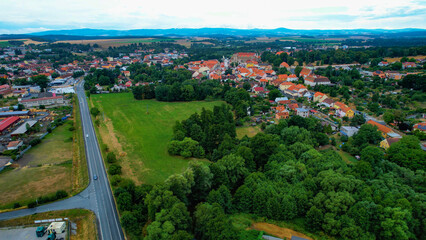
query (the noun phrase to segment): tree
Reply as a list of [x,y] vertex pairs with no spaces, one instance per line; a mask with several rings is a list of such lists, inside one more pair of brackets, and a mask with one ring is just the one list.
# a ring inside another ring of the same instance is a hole
[[217,203],[218,204],[224,209],[225,213],[230,213],[232,206],[232,201],[231,203],[232,197],[231,193],[229,190],[225,185],[221,185],[218,190],[212,190],[209,194],[207,198],[207,202],[211,204]]
[[409,136],[407,135],[397,142],[391,145],[387,152],[387,158],[389,161],[394,162],[401,166],[409,168],[413,170],[421,169],[425,171],[426,161],[426,153],[420,147],[420,142],[416,136]]
[[195,223],[195,227],[194,231],[196,239],[205,240],[210,240],[223,239],[234,240],[238,239],[238,235],[236,230],[228,217],[224,213],[222,208],[217,204],[211,205],[207,203],[202,204],[198,205],[194,214]]
[[250,147],[252,150],[254,156],[254,160],[256,164],[256,168],[258,169],[263,167],[266,163],[269,156],[273,154],[277,149],[278,145],[279,137],[275,135],[271,135],[262,133],[257,133],[254,137],[250,139]]
[[97,117],[100,113],[99,109],[97,107],[93,107],[92,109],[91,107],[90,113],[95,117]]
[[39,75],[31,77],[31,83],[38,85],[42,90],[43,92],[48,85],[48,80],[47,76],[43,75]]
[[281,92],[279,91],[281,90],[276,89],[274,89],[270,91],[268,95],[269,100],[275,100],[277,98],[282,96]]
[[218,186],[222,183],[227,186],[231,190],[239,186],[243,179],[248,174],[248,170],[245,166],[244,159],[239,156],[234,154],[230,154],[221,159],[217,162],[212,165],[212,169],[214,176],[214,181]]

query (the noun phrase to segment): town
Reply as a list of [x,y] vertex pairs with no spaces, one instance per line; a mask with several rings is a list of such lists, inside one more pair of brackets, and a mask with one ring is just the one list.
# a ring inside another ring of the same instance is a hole
[[[89,144],[93,138],[97,139],[116,201],[122,226],[131,240],[143,236],[158,240],[163,227],[157,226],[159,213],[148,212],[149,196],[170,190],[176,199],[193,211],[221,205],[220,215],[233,214],[233,224],[242,218],[250,222],[249,217],[236,214],[242,212],[277,220],[294,220],[299,216],[303,221],[308,236],[298,233],[302,239],[312,239],[320,232],[346,238],[345,232],[336,232],[325,226],[327,219],[322,217],[319,224],[303,217],[316,215],[317,207],[303,198],[307,206],[299,206],[295,197],[288,198],[277,193],[281,186],[274,185],[273,201],[284,201],[295,208],[289,209],[280,206],[285,215],[274,215],[271,204],[258,209],[264,203],[254,202],[246,209],[240,194],[248,194],[248,184],[256,173],[266,174],[271,182],[297,172],[309,165],[309,169],[320,168],[307,159],[327,159],[337,166],[344,164],[343,171],[364,180],[380,175],[385,167],[366,156],[385,156],[387,160],[420,175],[424,174],[424,157],[426,153],[426,118],[425,97],[426,46],[382,47],[373,40],[331,42],[324,40],[306,43],[306,39],[266,41],[248,38],[244,41],[213,37],[159,41],[149,40],[131,41],[109,46],[107,41],[85,44],[77,42],[28,43],[24,40],[7,41],[0,48],[0,152],[0,183],[13,174],[17,180],[28,167],[41,172],[24,177],[37,175],[40,183],[50,178],[47,171],[62,177],[54,183],[74,181],[44,192],[10,194],[0,205],[1,209],[29,209],[78,194],[89,184],[95,184],[102,175],[87,170],[84,144]],[[189,182],[195,171],[214,173],[207,189],[172,190],[183,179]],[[268,231],[251,225],[239,230],[240,237],[228,239],[250,239],[261,231]],[[225,172],[227,162],[244,161],[239,172]],[[89,112],[95,131],[83,130],[85,111]],[[194,232],[201,239],[219,239],[221,235],[204,236],[202,232]],[[206,169],[195,159],[204,159],[212,164]],[[268,194],[255,185],[252,192],[261,195]],[[163,182],[168,190],[158,188],[154,185]],[[48,225],[39,228],[43,237]],[[385,231],[364,228],[364,232]],[[303,186],[304,197],[308,196],[307,187]],[[232,200],[214,200],[226,196]],[[248,227],[257,231],[245,233]],[[287,185],[296,180],[285,179]],[[200,198],[192,196],[198,191]],[[402,157],[399,152],[410,154]]]

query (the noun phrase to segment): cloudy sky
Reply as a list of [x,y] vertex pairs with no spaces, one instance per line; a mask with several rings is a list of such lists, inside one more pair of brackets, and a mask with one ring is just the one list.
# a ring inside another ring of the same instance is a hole
[[223,27],[236,28],[275,28],[282,27],[294,29],[331,29],[378,28],[390,29],[405,28],[426,28],[426,0],[325,0],[319,1],[307,0],[303,1],[291,0],[263,0],[259,1],[245,0],[218,0],[210,1],[188,0],[56,0],[0,0],[0,34],[17,33],[26,33],[47,30],[86,28],[111,29],[135,29],[148,28],[152,29],[177,28]]

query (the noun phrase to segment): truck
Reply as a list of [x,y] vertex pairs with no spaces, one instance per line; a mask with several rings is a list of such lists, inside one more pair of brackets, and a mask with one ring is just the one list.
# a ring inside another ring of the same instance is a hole
[[38,226],[40,227],[37,227],[36,232],[37,237],[43,237],[46,231],[46,227],[42,226]]
[[47,239],[48,240],[55,240],[56,238],[56,234],[54,231],[50,234],[49,235]]

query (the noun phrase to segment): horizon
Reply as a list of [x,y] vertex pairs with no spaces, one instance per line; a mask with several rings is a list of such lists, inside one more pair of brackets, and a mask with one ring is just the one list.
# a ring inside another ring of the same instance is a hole
[[243,0],[232,1],[218,0],[212,5],[202,8],[197,0],[188,0],[181,2],[168,1],[143,3],[138,1],[128,0],[124,2],[116,0],[104,0],[100,6],[97,1],[71,0],[60,1],[46,0],[42,2],[27,0],[18,1],[7,0],[0,2],[0,34],[24,34],[55,30],[95,29],[124,31],[139,29],[176,29],[223,28],[247,30],[252,29],[270,29],[285,28],[295,30],[352,30],[361,29],[372,30],[377,29],[390,30],[411,28],[420,29],[426,29],[426,8],[424,0],[411,0],[406,2],[381,0],[377,1],[361,0],[354,2],[342,2],[335,0],[320,2],[308,1],[302,5],[295,2],[285,2],[274,0],[270,0],[262,4],[248,4]]

